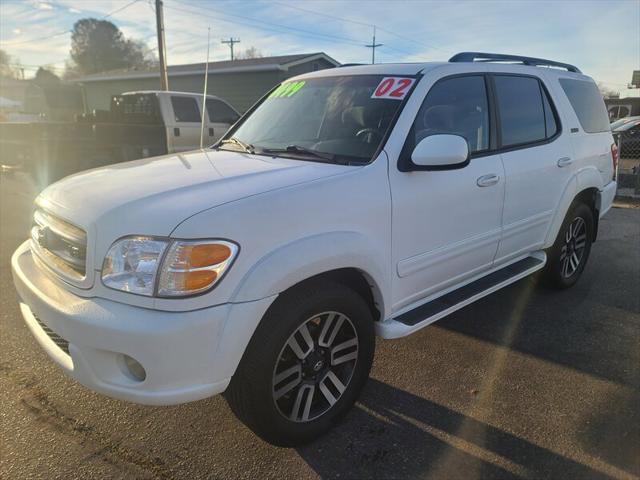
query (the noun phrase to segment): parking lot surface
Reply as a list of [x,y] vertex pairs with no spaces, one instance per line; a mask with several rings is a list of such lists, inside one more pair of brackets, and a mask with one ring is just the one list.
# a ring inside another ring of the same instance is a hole
[[343,478],[427,478],[431,479],[518,478],[639,478],[640,466],[640,208],[614,208],[601,223],[599,235],[583,277],[573,289],[562,292],[540,290],[529,277],[466,308],[406,339],[378,342],[372,376],[358,404],[341,425],[316,442],[298,449],[279,449],[261,441],[235,419],[222,396],[176,407],[146,407],[113,400],[94,393],[68,379],[43,353],[21,319],[8,263],[12,252],[27,235],[32,198],[37,190],[21,172],[0,176],[0,399],[1,405],[0,478]]

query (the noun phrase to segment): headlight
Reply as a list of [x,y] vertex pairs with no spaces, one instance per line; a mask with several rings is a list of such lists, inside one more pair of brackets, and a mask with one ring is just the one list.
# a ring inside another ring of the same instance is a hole
[[197,294],[209,289],[219,280],[235,258],[238,250],[238,246],[230,242],[205,240],[203,241],[176,241],[172,243],[164,260],[158,287],[158,296],[165,297],[173,297]]
[[230,242],[219,240],[176,241],[138,236],[133,236],[116,241],[109,250],[105,259],[102,272],[103,283],[109,288],[148,296],[171,297],[186,296],[204,292],[217,283],[233,261],[238,251],[238,246]]
[[169,242],[146,237],[137,236],[135,237],[128,237],[115,242],[108,251],[104,261],[102,273],[102,281],[107,287],[132,293],[149,296],[153,296],[156,276],[159,263]]

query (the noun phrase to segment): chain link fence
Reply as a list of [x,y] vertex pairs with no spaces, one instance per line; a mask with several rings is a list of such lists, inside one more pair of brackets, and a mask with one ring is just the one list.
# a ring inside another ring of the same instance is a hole
[[622,193],[625,191],[640,196],[640,124],[634,128],[614,134],[618,149],[619,162],[618,163],[618,192]]

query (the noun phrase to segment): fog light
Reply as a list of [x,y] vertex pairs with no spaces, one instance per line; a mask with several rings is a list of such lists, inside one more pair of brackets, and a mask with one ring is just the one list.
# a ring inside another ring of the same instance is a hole
[[146,376],[146,372],[142,365],[137,361],[133,358],[127,355],[123,354],[121,356],[124,365],[123,372],[132,379],[141,382],[145,380]]

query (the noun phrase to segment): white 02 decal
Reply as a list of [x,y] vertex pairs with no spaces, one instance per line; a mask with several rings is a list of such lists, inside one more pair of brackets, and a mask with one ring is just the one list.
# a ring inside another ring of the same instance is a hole
[[413,78],[399,77],[384,77],[374,91],[371,98],[378,98],[403,100],[415,81]]

